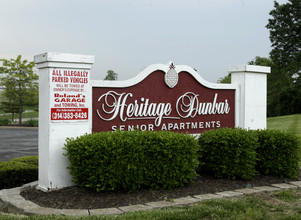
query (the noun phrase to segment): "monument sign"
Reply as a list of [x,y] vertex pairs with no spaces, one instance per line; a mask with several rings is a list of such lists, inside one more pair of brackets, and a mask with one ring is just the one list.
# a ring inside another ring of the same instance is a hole
[[49,190],[73,185],[67,166],[69,162],[67,158],[63,156],[63,149],[66,138],[77,137],[86,133],[106,131],[126,130],[130,131],[136,129],[152,131],[164,130],[194,134],[199,134],[207,130],[225,127],[240,127],[246,129],[266,129],[266,74],[270,72],[270,67],[253,66],[247,65],[230,67],[232,84],[218,84],[207,82],[191,67],[183,65],[175,65],[171,62],[167,65],[159,64],[151,65],[132,79],[121,81],[90,80],[90,70],[94,61],[94,56],[71,54],[53,53],[49,52],[35,56],[35,62],[39,72],[39,183],[38,187],[44,190]]
[[[137,84],[133,85],[129,80],[129,84],[113,88],[100,86],[99,88],[95,82],[92,89],[92,132],[124,130],[132,130],[136,129],[152,131],[165,130],[195,134],[199,134],[206,130],[224,127],[235,128],[235,87],[231,85],[220,89],[212,88],[204,85],[195,78],[197,73],[192,74],[184,70],[177,72],[178,67],[171,63],[167,72],[162,69],[157,68],[152,72],[145,73],[144,78],[141,77],[141,81],[137,80]],[[132,82],[136,81],[133,78]]]

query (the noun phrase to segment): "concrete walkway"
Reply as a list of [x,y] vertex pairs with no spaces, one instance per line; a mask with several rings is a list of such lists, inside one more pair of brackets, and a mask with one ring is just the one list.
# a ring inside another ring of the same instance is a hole
[[21,187],[0,190],[0,211],[18,214],[32,215],[36,214],[43,215],[53,215],[76,216],[106,215],[114,215],[121,214],[138,211],[142,211],[169,207],[180,206],[185,206],[190,205],[201,202],[205,200],[234,197],[237,196],[241,196],[245,194],[250,194],[262,192],[266,192],[277,191],[283,189],[297,188],[301,188],[301,181],[297,181],[293,182],[280,184],[273,184],[270,186],[266,186],[240,189],[232,191],[228,191],[220,192],[213,194],[207,194],[197,195],[179,198],[175,199],[171,201],[166,200],[134,205],[120,207],[114,208],[92,209],[58,209],[41,207],[34,203],[30,201],[24,199],[20,194],[23,188],[29,186],[36,186],[37,182],[30,183]]
[[38,128],[30,127],[7,127],[1,126],[0,129],[0,161],[6,161],[15,158],[25,156],[38,155]]

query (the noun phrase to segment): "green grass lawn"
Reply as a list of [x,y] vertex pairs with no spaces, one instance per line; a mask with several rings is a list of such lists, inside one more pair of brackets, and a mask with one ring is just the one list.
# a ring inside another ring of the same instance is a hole
[[298,136],[301,137],[301,114],[296,114],[292,115],[283,116],[275,117],[271,117],[267,119],[267,128],[270,129],[275,129],[284,131],[288,131],[294,133]]

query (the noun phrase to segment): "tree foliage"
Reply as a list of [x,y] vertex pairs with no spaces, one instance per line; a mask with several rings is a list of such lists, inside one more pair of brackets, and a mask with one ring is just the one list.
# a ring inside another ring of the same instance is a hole
[[301,5],[301,0],[289,0],[288,3],[281,5],[275,1],[274,4],[274,9],[269,13],[272,17],[268,22],[267,27],[270,31],[270,40],[272,44],[272,51],[270,52],[270,56],[274,63],[284,70],[285,70],[289,77],[295,76],[293,77],[300,77],[301,65]]
[[117,73],[116,73],[112,70],[108,70],[107,73],[106,78],[105,76],[104,80],[117,80]]
[[283,115],[288,114],[301,113],[301,36],[301,0],[290,0],[285,4],[280,5],[276,0],[274,3],[274,8],[270,13],[271,16],[266,27],[270,30],[270,38],[272,45],[272,49],[270,53],[270,57],[272,62],[272,72],[270,78],[268,78],[268,98],[269,99],[268,104],[268,113],[272,116]]
[[217,82],[218,83],[223,83],[230,84],[231,82],[231,75],[230,72],[227,76],[219,78]]
[[21,54],[15,59],[6,60],[8,59],[0,59],[2,61],[2,65],[0,68],[0,75],[1,73],[0,84],[4,90],[2,94],[1,104],[3,109],[7,112],[16,113],[16,108],[18,109],[19,117],[19,124],[23,123],[22,122],[22,114],[24,105],[36,106],[38,103],[38,75],[33,72],[34,62],[29,62],[26,60],[22,60]]

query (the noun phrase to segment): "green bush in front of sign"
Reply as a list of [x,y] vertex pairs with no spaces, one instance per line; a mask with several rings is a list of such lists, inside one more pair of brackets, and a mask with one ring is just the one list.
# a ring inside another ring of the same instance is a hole
[[105,132],[89,134],[76,138],[68,138],[64,148],[66,151],[65,156],[67,156],[70,162],[69,170],[74,182],[81,187],[91,188],[96,191],[113,191],[122,190],[129,191],[141,188],[147,188],[152,189],[165,188],[169,189],[190,183],[197,175],[195,171],[198,163],[196,151],[198,147],[197,141],[194,137],[187,134],[183,134],[163,131],[158,132],[136,131],[119,131],[115,132]]
[[252,179],[256,174],[269,175],[281,177],[295,178],[299,175],[301,156],[301,147],[297,136],[291,133],[287,133],[277,130],[250,130],[223,128],[221,129],[208,131],[199,136],[199,148],[198,152],[199,156],[199,164],[198,172],[207,172],[219,178],[238,179]]
[[198,155],[199,153],[200,166],[199,168],[201,172],[207,172],[212,174],[216,177],[220,178],[239,179],[252,179],[256,174],[256,170],[255,168],[257,155],[256,150],[258,147],[258,139],[255,133],[244,130],[238,128],[234,129],[228,128],[220,128],[222,129],[208,131],[201,134],[198,140],[199,142],[199,148]]
[[300,144],[297,136],[291,133],[287,133],[277,130],[259,130],[254,132],[258,135],[260,145],[257,149],[258,157],[256,168],[261,174],[265,175],[269,175],[282,177],[295,178],[299,174],[301,157]]

